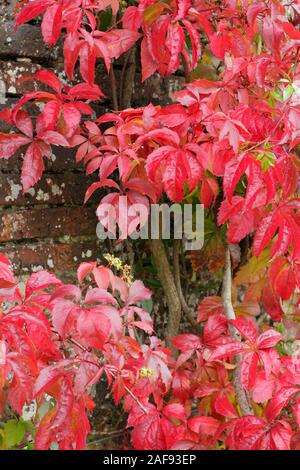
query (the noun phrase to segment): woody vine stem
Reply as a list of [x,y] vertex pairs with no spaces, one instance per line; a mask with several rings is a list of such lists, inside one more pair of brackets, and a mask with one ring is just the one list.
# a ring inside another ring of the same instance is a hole
[[[225,262],[223,279],[222,290],[222,299],[225,315],[228,320],[235,320],[236,318],[232,302],[232,280],[231,261],[230,250],[228,245],[226,245],[225,252]],[[240,382],[240,368],[241,358],[238,353],[235,358],[235,364],[236,366],[233,372],[233,385],[235,390],[236,398],[238,404],[241,411],[243,415],[254,415],[253,410],[249,402],[245,391]],[[231,338],[235,341],[240,341],[241,339],[239,334],[237,330],[231,325],[229,325],[230,332]]]

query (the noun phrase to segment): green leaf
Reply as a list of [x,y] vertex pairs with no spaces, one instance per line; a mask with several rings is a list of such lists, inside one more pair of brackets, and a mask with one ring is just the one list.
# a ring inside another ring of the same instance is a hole
[[3,429],[0,429],[0,450],[5,450],[5,437]]
[[269,151],[261,151],[256,157],[257,160],[260,161],[262,170],[263,172],[267,171],[270,167],[274,167],[276,159],[276,155],[273,152]]
[[270,96],[274,98],[278,101],[283,102],[283,98],[281,92],[278,90],[272,90],[270,94]]
[[294,89],[293,85],[291,84],[290,84],[284,89],[283,94],[283,100],[284,102],[288,100],[293,94],[295,90]]
[[27,446],[26,445],[26,450],[34,450],[34,443],[33,442],[29,442]]
[[158,289],[162,287],[160,281],[153,279],[149,279],[147,280],[147,284],[150,288],[154,289]]
[[25,426],[23,422],[16,420],[10,420],[5,423],[4,427],[5,443],[7,448],[12,448],[22,440],[25,434]]
[[139,303],[141,307],[149,313],[151,313],[153,309],[153,301],[151,297],[150,299],[146,300],[143,301]]
[[261,54],[262,50],[263,43],[262,36],[261,34],[258,34],[256,38],[257,49],[257,53],[258,55]]

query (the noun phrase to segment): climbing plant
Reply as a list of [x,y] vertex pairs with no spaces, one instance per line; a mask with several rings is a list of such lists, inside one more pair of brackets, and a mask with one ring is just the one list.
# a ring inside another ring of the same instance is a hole
[[[107,266],[84,262],[78,269],[78,286],[62,284],[54,275],[42,271],[31,275],[24,292],[17,287],[7,257],[0,258],[0,296],[3,302],[0,320],[0,377],[2,411],[8,405],[19,414],[34,401],[33,429],[10,421],[9,430],[15,426],[24,442],[29,433],[36,449],[46,449],[56,444],[61,449],[84,448],[89,430],[88,416],[93,407],[89,389],[105,374],[115,403],[122,402],[134,449],[299,449],[300,437],[299,289],[300,285],[300,202],[298,194],[300,125],[299,1],[146,0],[127,2],[96,0],[24,0],[16,7],[16,27],[40,17],[43,38],[50,47],[62,40],[66,83],[49,70],[39,70],[32,78],[41,83],[41,90],[25,94],[13,108],[1,110],[0,117],[12,126],[11,133],[0,133],[0,158],[9,159],[22,146],[25,150],[21,177],[24,193],[39,181],[53,145],[76,148],[76,160],[85,166],[87,174],[96,173],[100,179],[87,190],[85,201],[98,189],[107,188],[107,194],[100,198],[97,216],[105,226],[101,208],[108,203],[114,208],[122,240],[136,230],[141,220],[129,215],[125,227],[118,215],[120,198],[127,196],[128,214],[132,205],[141,203],[149,214],[151,204],[162,200],[182,204],[203,204],[210,235],[200,255],[193,253],[194,268],[223,270],[222,292],[201,301],[195,316],[181,288],[180,243],[173,241],[173,267],[162,239],[150,240],[153,257],[168,304],[168,322],[164,344],[156,337],[151,319],[143,303],[152,295],[142,282],[133,280],[130,269],[111,256]],[[174,95],[172,105],[131,108],[132,79],[140,65],[143,81],[158,72],[163,78],[175,73],[184,74],[186,84]],[[94,79],[97,61],[103,61],[111,80],[113,110],[96,118],[91,104],[104,96]],[[120,94],[113,71],[115,60],[130,66]],[[183,313],[189,319],[194,331],[178,334]],[[34,122],[26,110],[29,103],[38,104],[38,114]],[[221,254],[216,268],[210,257],[215,250]],[[82,81],[72,85],[74,70],[79,70]],[[1,445],[7,445],[5,426],[0,432]]]

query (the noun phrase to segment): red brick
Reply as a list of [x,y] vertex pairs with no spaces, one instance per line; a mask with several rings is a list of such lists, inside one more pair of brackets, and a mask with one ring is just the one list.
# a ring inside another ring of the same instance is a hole
[[[22,187],[20,181],[20,175],[15,173],[0,173],[0,206],[7,207],[12,206],[53,205],[83,205],[85,192],[89,186],[93,182],[95,178],[88,177],[82,173],[67,172],[63,174],[48,173],[44,173],[42,178],[34,188],[24,195],[22,192]],[[99,200],[99,194],[95,194],[94,201]]]
[[61,46],[59,44],[53,48],[48,47],[44,42],[41,33],[41,28],[38,26],[27,24],[22,25],[15,31],[13,21],[4,21],[1,26],[0,31],[0,58],[3,59],[15,57],[22,58],[28,58],[43,62],[47,61],[48,63],[55,60],[58,56],[62,54]]
[[94,207],[62,207],[58,208],[36,208],[28,210],[15,211],[9,210],[0,212],[0,242],[2,243],[14,240],[19,240],[41,238],[54,238],[66,236],[86,236],[95,235],[97,220]]
[[98,240],[77,240],[70,240],[70,243],[44,242],[31,243],[24,245],[17,245],[0,247],[0,252],[6,254],[12,262],[14,270],[17,274],[30,273],[34,268],[41,267],[48,270],[58,272],[70,272],[74,277],[79,264],[83,261],[96,261],[101,253]]
[[31,76],[38,71],[41,67],[36,64],[24,62],[17,62],[12,60],[6,61],[0,60],[0,79],[5,85],[6,93],[9,93],[11,95],[21,95],[28,92],[38,89],[36,82],[32,80],[27,80],[23,81],[19,79],[27,76]]

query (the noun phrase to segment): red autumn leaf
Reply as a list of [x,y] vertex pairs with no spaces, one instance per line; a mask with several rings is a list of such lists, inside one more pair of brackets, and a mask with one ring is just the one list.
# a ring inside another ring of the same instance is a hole
[[256,324],[251,320],[244,317],[239,317],[238,319],[231,322],[234,326],[241,334],[244,337],[248,340],[253,343],[255,342],[258,334],[258,330]]
[[238,341],[233,341],[221,345],[216,347],[209,356],[208,359],[210,361],[214,361],[223,359],[227,357],[231,357],[241,352],[245,349],[245,345],[242,342]]
[[272,398],[276,385],[276,377],[272,374],[267,379],[264,371],[261,371],[257,376],[252,392],[253,400],[257,403],[262,403],[266,402]]
[[175,347],[181,351],[181,353],[178,357],[176,363],[176,367],[178,368],[192,357],[197,351],[201,352],[203,348],[203,344],[201,340],[198,336],[191,334],[184,333],[176,336],[172,338],[172,343]]
[[157,63],[153,59],[149,52],[148,46],[147,43],[147,37],[144,37],[141,44],[141,52],[142,74],[142,80],[143,82],[148,78],[154,74],[157,68]]
[[189,371],[182,369],[178,369],[174,372],[172,382],[172,388],[174,395],[175,398],[177,398],[183,402],[185,402],[189,397],[191,393],[191,386],[190,375]]
[[221,297],[215,296],[208,296],[210,297],[205,297],[200,303],[198,307],[198,313],[197,322],[199,322],[206,321],[209,317],[211,315],[216,314],[223,313],[223,308],[222,301]]
[[146,288],[142,282],[143,281],[134,281],[134,283],[130,286],[129,290],[127,303],[128,305],[133,304],[135,304],[142,301],[147,300],[151,297],[152,293],[151,292],[148,288]]
[[101,350],[108,339],[110,335],[111,329],[111,323],[108,317],[101,312],[101,307],[93,307],[89,309],[83,309],[77,319],[77,329],[82,339],[88,346]]
[[286,386],[278,390],[275,396],[266,408],[265,412],[266,418],[270,421],[274,420],[279,414],[283,408],[295,394],[299,391],[298,387],[292,386]]
[[74,397],[71,384],[68,379],[61,379],[60,388],[56,406],[45,414],[38,428],[35,438],[35,446],[37,450],[44,450],[49,449],[50,445],[58,439],[64,442],[63,438],[69,436],[70,419],[72,415],[72,411],[74,404]]
[[293,412],[297,423],[298,429],[300,426],[300,401],[299,397],[298,397],[294,406],[293,407]]
[[187,414],[185,409],[183,405],[179,403],[172,403],[165,406],[162,411],[163,415],[168,418],[172,420],[175,419],[176,421],[180,421],[184,423],[185,423],[187,418]]
[[65,360],[58,364],[49,366],[44,368],[40,373],[35,382],[33,390],[33,394],[35,397],[47,391],[50,391],[53,385],[62,378],[66,376],[67,378],[68,374],[66,367],[70,367],[77,362],[73,360]]
[[53,72],[49,70],[43,69],[38,71],[34,74],[34,78],[46,84],[51,88],[57,92],[55,93],[60,93],[62,88],[62,85],[60,79],[56,76],[54,72]]
[[[278,332],[272,329],[268,329],[259,335],[255,324],[249,319],[242,317],[235,320],[230,321],[246,340],[245,348],[241,363],[240,379],[242,384],[246,390],[250,390],[254,387],[257,375],[258,375],[258,366],[260,362],[265,371],[268,379],[272,368],[273,359],[272,361],[272,348],[282,339],[282,335]],[[246,343],[250,347],[247,351]]]
[[97,263],[95,262],[84,262],[82,263],[81,263],[77,271],[77,277],[80,284],[81,284],[84,279],[85,279],[87,275],[91,273],[96,266]]
[[204,327],[203,336],[203,341],[207,347],[214,347],[221,343],[224,343],[224,332],[226,335],[228,328],[228,324],[226,316],[223,314],[214,314],[209,317]]
[[233,406],[228,397],[227,394],[218,393],[216,397],[214,403],[214,407],[216,412],[221,415],[227,418],[234,418],[238,416],[236,411]]
[[280,321],[282,317],[283,312],[282,307],[280,303],[280,299],[276,294],[274,291],[273,287],[269,280],[267,280],[264,287],[262,294],[262,301],[264,308],[266,311],[271,317],[273,321]]
[[170,57],[167,70],[167,75],[174,73],[178,69],[180,62],[179,55],[183,48],[184,43],[185,39],[183,28],[178,23],[170,23],[167,30],[166,41],[165,43],[170,53]]
[[10,134],[0,133],[0,158],[7,159],[11,157],[20,147],[30,143],[31,139],[27,137],[20,134]]
[[33,142],[28,148],[25,154],[22,167],[21,180],[23,188],[24,193],[26,192],[33,186],[37,183],[41,177],[45,167],[44,168],[43,155],[37,142]]
[[135,449],[140,450],[164,450],[166,445],[165,442],[165,437],[162,429],[160,413],[155,406],[148,403],[146,406],[147,412],[146,416],[136,405],[131,412],[128,421],[128,425],[134,427],[131,435],[131,439]]
[[53,100],[45,104],[44,109],[43,116],[43,120],[45,128],[50,130],[54,130],[56,126],[59,116],[61,108],[60,102]]
[[73,103],[67,103],[62,106],[62,116],[64,120],[64,125],[62,126],[66,129],[65,130],[64,134],[67,138],[70,137],[74,134],[78,127],[80,123],[81,117],[81,113]]
[[113,295],[104,289],[96,288],[88,290],[88,291],[85,298],[85,304],[102,303],[107,303],[117,305],[117,302]]
[[13,287],[15,284],[14,276],[11,267],[10,263],[7,257],[1,254],[0,255],[0,289]]
[[33,388],[34,380],[36,369],[34,362],[28,356],[22,355],[16,353],[11,356],[13,357],[8,357],[8,365],[10,369],[13,374],[13,378],[9,388],[8,394],[8,398],[12,408],[20,414],[22,413],[22,410],[25,403],[31,403],[33,396]]
[[43,13],[52,5],[53,5],[55,0],[35,0],[31,2],[29,3],[31,4],[26,5],[17,16],[16,19],[16,27],[20,26],[20,25],[29,21]]
[[262,333],[257,339],[257,344],[259,348],[271,348],[275,346],[282,338],[282,335],[278,332],[274,330],[270,329]]
[[191,430],[197,434],[202,433],[204,433],[210,435],[214,435],[219,426],[219,421],[216,419],[212,417],[202,416],[196,416],[188,420],[188,426]]
[[296,274],[293,269],[293,266],[289,263],[288,259],[283,256],[279,256],[272,263],[269,270],[269,276],[274,290],[277,295],[285,300],[288,300],[294,292],[297,283]]
[[118,58],[125,52],[133,46],[139,38],[140,34],[136,32],[131,30],[121,29],[117,29],[112,31],[108,32],[104,35],[104,39],[107,45],[108,50],[111,58]]
[[26,284],[25,294],[27,298],[28,297],[32,295],[32,294],[36,292],[47,288],[51,286],[60,286],[63,284],[62,283],[57,277],[50,273],[44,270],[41,270],[31,275],[29,279]]
[[16,127],[27,136],[32,139],[33,135],[33,128],[32,121],[29,115],[24,111],[20,109],[17,113],[11,113],[15,115],[14,116],[13,120]]
[[210,208],[208,207],[214,206],[219,190],[218,184],[216,180],[213,178],[207,177],[202,180],[200,195],[200,200],[203,204],[205,208]]
[[47,130],[39,134],[40,139],[49,144],[66,147],[69,147],[69,144],[65,137],[58,132],[50,130]]
[[183,201],[185,185],[188,185],[189,190],[192,191],[196,187],[202,176],[202,169],[195,154],[187,148],[188,149],[181,149],[169,146],[164,146],[147,155],[146,170],[149,177],[154,183],[162,180],[166,194],[168,195],[169,199],[175,202]]
[[233,422],[233,426],[230,431],[227,441],[229,448],[237,450],[288,450],[290,447],[290,442],[292,434],[291,428],[288,422],[284,420],[276,421],[272,423],[266,422],[264,419],[253,416],[246,416],[237,419]]
[[61,33],[62,24],[62,20],[63,6],[60,4],[54,4],[48,8],[43,17],[41,28],[43,37],[45,42],[50,46],[52,46],[56,44],[58,40]]
[[177,336],[173,338],[172,342],[176,348],[182,351],[186,351],[195,350],[202,347],[202,343],[200,338],[198,336],[191,334],[189,334],[185,333],[187,334],[182,334]]

